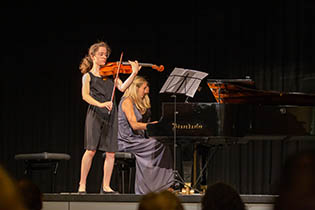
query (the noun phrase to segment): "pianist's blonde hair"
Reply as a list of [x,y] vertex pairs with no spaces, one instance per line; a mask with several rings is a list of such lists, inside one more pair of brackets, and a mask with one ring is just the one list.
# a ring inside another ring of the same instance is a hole
[[136,76],[131,84],[125,91],[123,97],[128,98],[126,97],[130,97],[133,101],[133,102],[136,106],[136,107],[143,115],[147,110],[147,109],[151,108],[149,96],[147,94],[143,97],[145,98],[140,98],[137,93],[138,88],[140,88],[144,83],[148,83],[148,82],[145,78],[140,76]]

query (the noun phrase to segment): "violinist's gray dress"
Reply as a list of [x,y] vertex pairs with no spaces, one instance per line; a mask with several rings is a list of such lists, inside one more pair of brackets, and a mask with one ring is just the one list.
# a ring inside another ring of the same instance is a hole
[[[117,141],[117,133],[118,128],[117,119],[117,109],[116,104],[114,99],[113,108],[109,114],[107,108],[100,108],[96,106],[90,105],[88,107],[85,124],[84,148],[88,150],[98,150],[108,152],[116,152],[118,148]],[[93,73],[89,72],[90,78],[90,94],[92,97],[100,102],[110,101],[112,92],[114,85],[113,79],[109,78],[105,80],[92,74]]]
[[[155,139],[151,138],[145,138],[144,131],[134,131],[131,127],[121,107],[123,102],[126,98],[122,98],[119,105],[118,110],[118,151],[129,152],[135,155],[136,159],[136,167],[135,190],[135,194],[145,194],[151,192],[164,190],[170,187],[173,183],[174,178],[172,172],[173,165],[172,154],[169,147],[159,142]],[[142,120],[142,116],[134,104],[133,108],[138,122]]]

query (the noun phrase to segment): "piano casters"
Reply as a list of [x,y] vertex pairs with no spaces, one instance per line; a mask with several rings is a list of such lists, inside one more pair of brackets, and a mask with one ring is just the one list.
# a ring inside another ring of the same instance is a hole
[[172,93],[172,97],[174,100],[174,109],[173,132],[173,159],[174,163],[173,175],[174,180],[170,180],[165,186],[161,186],[160,190],[172,183],[175,189],[179,189],[180,185],[184,186],[187,190],[192,189],[196,192],[200,193],[200,191],[186,184],[184,180],[179,173],[177,169],[176,163],[176,159],[177,155],[176,156],[177,145],[176,138],[177,140],[176,131],[176,127],[177,123],[176,118],[177,114],[176,105],[176,98],[177,98],[176,94],[183,94],[189,97],[193,97],[200,84],[201,80],[209,74],[202,72],[198,71],[179,68],[175,68],[170,75],[164,84],[159,93]]

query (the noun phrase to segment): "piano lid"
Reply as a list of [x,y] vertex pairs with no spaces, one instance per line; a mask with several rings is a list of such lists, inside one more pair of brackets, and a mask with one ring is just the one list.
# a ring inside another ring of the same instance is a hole
[[227,104],[253,104],[276,105],[294,105],[311,106],[315,105],[315,94],[299,92],[288,92],[260,90],[256,89],[254,83],[251,79],[208,79],[207,84],[216,100],[218,103]]

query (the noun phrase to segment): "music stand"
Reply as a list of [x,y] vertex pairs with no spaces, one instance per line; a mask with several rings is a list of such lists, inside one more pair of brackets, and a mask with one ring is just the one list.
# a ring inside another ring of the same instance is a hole
[[[174,167],[173,171],[174,179],[174,185],[176,186],[180,184],[186,186],[185,182],[178,172],[176,165],[176,150],[177,146],[176,141],[177,136],[176,135],[176,123],[177,125],[176,117],[177,113],[176,108],[176,94],[183,94],[189,97],[193,97],[200,84],[201,80],[205,78],[209,74],[194,70],[179,68],[176,67],[172,72],[162,87],[159,93],[173,93],[172,97],[174,98],[174,111],[173,142],[173,151],[174,149],[173,155]],[[196,188],[195,190],[199,192]]]

